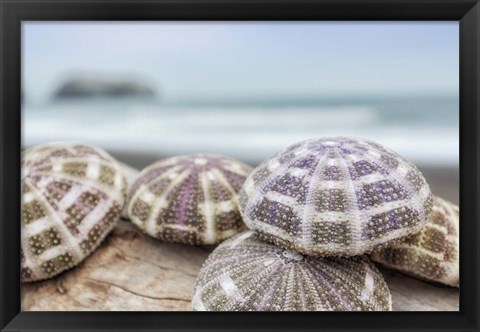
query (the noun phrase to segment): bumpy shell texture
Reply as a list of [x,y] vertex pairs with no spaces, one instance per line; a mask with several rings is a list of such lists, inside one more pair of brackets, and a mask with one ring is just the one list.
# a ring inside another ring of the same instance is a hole
[[126,195],[126,182],[116,161],[104,151],[94,147],[72,143],[54,143],[31,148],[25,151],[22,157],[22,183],[21,282],[28,282],[47,279],[75,266],[95,250],[119,219]]
[[381,274],[366,256],[358,256],[349,258],[333,257],[310,257],[264,242],[252,231],[246,231],[220,244],[212,253],[202,267],[195,286],[192,304],[194,310],[201,311],[386,311],[391,310],[391,298],[389,290]]
[[207,244],[215,244],[238,233],[244,226],[238,207],[238,193],[247,176],[251,171],[251,167],[232,159],[220,155],[204,154],[199,154],[169,158],[155,163],[143,170],[138,176],[129,193],[128,214],[132,222],[150,236],[167,241],[196,245]]
[[457,206],[449,202],[438,197],[434,197],[434,202],[433,211],[428,219],[425,227],[418,233],[408,238],[404,241],[400,242],[372,253],[371,259],[387,267],[392,268],[421,279],[441,283],[455,287],[459,287],[459,210]]
[[362,139],[344,138],[314,139],[301,142],[290,147],[259,165],[247,179],[239,195],[240,208],[246,225],[259,233],[264,240],[309,255],[332,256],[351,256],[367,253],[373,249],[417,232],[421,229],[432,208],[432,195],[428,185],[420,172],[415,166],[392,151],[373,142]]

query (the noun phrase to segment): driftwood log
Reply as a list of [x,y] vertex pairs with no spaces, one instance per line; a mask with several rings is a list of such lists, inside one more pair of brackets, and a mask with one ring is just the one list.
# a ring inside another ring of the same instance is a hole
[[97,251],[77,267],[51,280],[23,285],[21,295],[23,310],[137,310],[142,311],[189,310],[192,292],[196,276],[209,251],[196,247],[159,241],[142,234],[129,222],[121,221]]
[[[163,242],[148,237],[127,221],[121,221],[97,251],[76,268],[50,280],[23,285],[21,290],[22,310],[28,311],[57,310],[99,310],[144,311],[191,310],[190,303],[196,276],[211,249]],[[431,284],[414,279],[397,272],[382,269],[392,294],[393,309],[399,311],[453,311],[459,308],[459,289]]]
[[[127,220],[122,220],[99,248],[79,266],[50,280],[21,285],[21,305],[23,311],[168,311],[191,311],[191,299],[196,277],[203,263],[212,249],[164,242],[146,236]],[[387,269],[381,269],[392,293],[393,311],[459,311],[459,289],[424,282]],[[136,173],[132,168],[126,168],[127,177],[132,181]]]

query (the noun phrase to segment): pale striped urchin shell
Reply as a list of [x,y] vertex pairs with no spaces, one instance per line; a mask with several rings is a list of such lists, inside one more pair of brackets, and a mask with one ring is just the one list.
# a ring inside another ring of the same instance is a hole
[[196,154],[170,158],[156,162],[145,169],[139,174],[129,193],[128,213],[130,220],[147,234],[158,239],[195,245],[208,244],[216,244],[245,228],[238,210],[238,193],[246,177],[251,171],[251,167],[238,161],[220,155],[206,154]]
[[449,202],[438,197],[434,197],[434,201],[433,210],[425,225],[420,232],[408,238],[404,241],[396,243],[389,247],[374,251],[371,256],[372,260],[381,264],[387,267],[392,268],[421,279],[441,283],[455,287],[459,287],[459,210],[457,206]]
[[116,161],[104,151],[94,147],[73,143],[53,143],[27,149],[22,156],[22,181],[21,282],[27,282],[48,279],[78,264],[95,250],[119,219],[126,195],[126,182]]
[[332,138],[330,139],[312,139],[295,144],[265,161],[255,169],[247,179],[239,195],[240,209],[247,227],[258,232],[263,239],[284,247],[309,255],[331,256],[329,255],[350,256],[367,253],[373,249],[417,232],[421,229],[432,207],[432,196],[428,185],[419,170],[412,164],[392,151],[373,142],[362,139],[346,138]]
[[337,257],[320,257],[304,256],[296,252],[263,242],[253,231],[246,231],[224,242],[215,249],[203,265],[196,282],[192,303],[193,309],[199,311],[386,311],[391,310],[391,297],[388,287],[381,274],[367,256],[359,256],[347,258]]

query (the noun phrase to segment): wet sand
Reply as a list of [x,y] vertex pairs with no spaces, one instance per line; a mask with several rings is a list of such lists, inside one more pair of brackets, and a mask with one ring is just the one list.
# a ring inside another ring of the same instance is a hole
[[448,200],[458,205],[459,203],[459,171],[458,167],[454,167],[424,166],[419,165],[419,169],[421,170],[430,186],[431,189],[434,195],[436,195]]

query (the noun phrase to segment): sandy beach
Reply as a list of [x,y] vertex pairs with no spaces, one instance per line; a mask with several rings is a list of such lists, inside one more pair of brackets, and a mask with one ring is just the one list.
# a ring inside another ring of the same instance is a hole
[[422,172],[430,186],[433,193],[434,194],[450,201],[458,205],[459,203],[459,169],[456,167],[446,167],[424,166],[418,166]]

